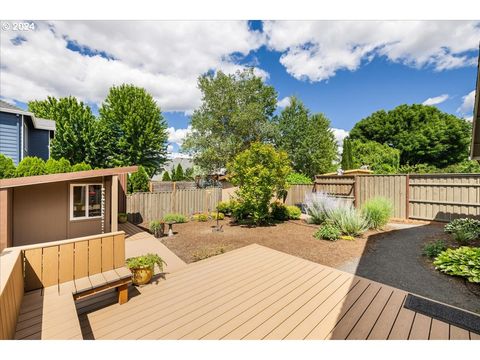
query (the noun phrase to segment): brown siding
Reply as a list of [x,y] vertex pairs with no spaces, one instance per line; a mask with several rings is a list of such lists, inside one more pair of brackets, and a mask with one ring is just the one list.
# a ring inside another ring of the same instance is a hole
[[[69,183],[102,183],[102,177],[92,179],[84,179],[73,182],[60,182],[13,188],[13,246],[20,246],[53,241],[64,239],[98,234],[102,232],[101,219],[81,220],[70,221],[70,204]],[[111,180],[105,182],[105,232],[110,232],[110,216],[111,212],[110,203]]]

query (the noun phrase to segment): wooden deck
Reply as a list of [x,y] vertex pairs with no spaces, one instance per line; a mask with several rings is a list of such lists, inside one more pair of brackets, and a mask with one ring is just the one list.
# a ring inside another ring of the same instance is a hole
[[252,245],[186,266],[147,286],[131,289],[129,302],[123,305],[114,304],[116,294],[108,293],[77,303],[77,310],[84,339],[465,339],[480,339],[479,335],[403,308],[407,292],[371,281],[258,245]]

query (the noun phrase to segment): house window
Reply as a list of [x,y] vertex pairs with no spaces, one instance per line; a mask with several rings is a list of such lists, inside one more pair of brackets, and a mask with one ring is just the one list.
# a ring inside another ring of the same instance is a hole
[[71,220],[100,218],[102,214],[102,184],[71,184],[70,190],[71,208]]

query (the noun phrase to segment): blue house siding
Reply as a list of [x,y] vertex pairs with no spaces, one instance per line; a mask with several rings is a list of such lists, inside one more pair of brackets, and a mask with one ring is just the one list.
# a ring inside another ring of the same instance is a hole
[[45,160],[49,160],[49,142],[50,132],[46,130],[40,130],[32,128],[29,128],[28,135],[28,156],[36,156],[41,158]]
[[1,153],[13,159],[16,166],[21,159],[21,143],[20,138],[21,130],[21,116],[18,116],[15,114],[0,112],[0,153]]

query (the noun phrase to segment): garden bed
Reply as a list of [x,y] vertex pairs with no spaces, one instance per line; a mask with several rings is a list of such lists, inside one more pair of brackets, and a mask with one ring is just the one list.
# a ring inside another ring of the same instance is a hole
[[207,257],[209,253],[218,254],[255,243],[315,262],[334,267],[362,254],[370,248],[369,236],[381,233],[389,230],[388,226],[382,231],[369,230],[363,236],[350,241],[346,240],[329,241],[315,239],[313,235],[319,226],[307,224],[302,220],[293,220],[268,226],[262,226],[252,227],[230,223],[229,218],[219,222],[223,227],[223,232],[213,232],[212,230],[217,221],[199,222],[191,222],[174,225],[175,237],[162,237],[162,242],[185,262],[190,263],[202,258]]

